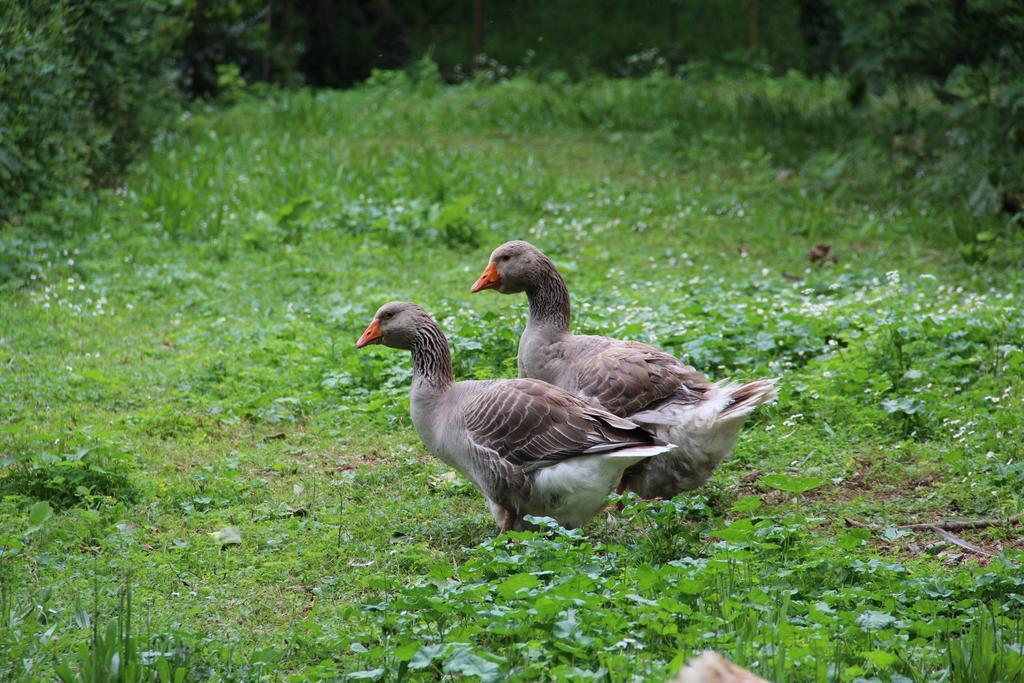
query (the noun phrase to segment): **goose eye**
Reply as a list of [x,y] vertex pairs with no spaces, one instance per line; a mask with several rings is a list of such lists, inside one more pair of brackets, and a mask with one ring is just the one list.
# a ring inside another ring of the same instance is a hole
[[503,261],[509,261],[510,259],[510,255],[506,254],[501,257],[502,262]]

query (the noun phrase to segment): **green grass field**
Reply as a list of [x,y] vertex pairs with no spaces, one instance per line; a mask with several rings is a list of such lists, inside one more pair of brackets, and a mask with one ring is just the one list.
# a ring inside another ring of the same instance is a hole
[[[184,117],[136,166],[122,188],[52,209],[47,220],[4,230],[0,266],[0,679],[98,680],[116,652],[139,680],[439,680],[663,680],[693,653],[711,647],[775,681],[1021,681],[1024,676],[1024,540],[1012,523],[942,534],[899,525],[948,519],[1009,518],[1024,511],[1024,239],[1018,226],[969,219],[959,199],[925,192],[938,167],[884,135],[885,106],[849,114],[840,83],[778,78],[504,83],[443,89],[430,79],[392,76],[351,92],[297,93]],[[409,354],[377,347],[357,352],[353,344],[380,304],[397,298],[417,301],[438,319],[452,343],[457,378],[513,377],[526,300],[468,291],[495,246],[512,237],[530,240],[556,259],[572,291],[576,329],[657,343],[719,380],[778,376],[781,400],[754,413],[733,454],[703,489],[665,503],[634,503],[575,532],[522,533],[499,539],[480,495],[424,450],[408,419]],[[831,244],[838,261],[810,263],[806,253],[818,241]]]

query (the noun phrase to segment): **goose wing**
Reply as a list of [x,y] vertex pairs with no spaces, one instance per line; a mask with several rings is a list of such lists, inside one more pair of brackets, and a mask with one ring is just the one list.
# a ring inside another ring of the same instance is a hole
[[618,342],[593,353],[584,354],[574,365],[575,379],[580,395],[597,400],[605,409],[619,416],[628,416],[644,410],[653,410],[666,403],[697,404],[714,385],[695,369],[682,363],[675,357],[648,345],[634,342]]
[[466,426],[470,439],[478,446],[492,451],[505,463],[529,472],[551,465],[574,456],[614,452],[626,448],[664,443],[632,422],[586,402],[556,387],[538,380],[522,379],[494,382],[482,387],[465,413]]

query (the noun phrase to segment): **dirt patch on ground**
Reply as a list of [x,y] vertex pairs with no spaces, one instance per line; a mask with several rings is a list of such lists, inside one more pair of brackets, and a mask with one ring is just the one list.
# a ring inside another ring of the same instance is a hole
[[[800,495],[801,501],[840,504],[863,499],[884,503],[921,495],[934,489],[935,483],[941,479],[941,473],[934,471],[922,471],[919,467],[916,471],[902,472],[903,476],[895,476],[891,468],[893,462],[864,457],[855,457],[856,469],[837,483],[830,483]],[[793,494],[769,488],[759,483],[765,472],[754,470],[740,476],[740,495],[760,495],[765,504],[772,505],[781,504],[792,498]]]
[[895,481],[876,476],[871,470],[859,469],[838,484],[810,492],[814,499],[831,502],[842,503],[865,498],[881,502],[889,502],[918,495],[933,490],[935,482],[940,479],[938,473],[930,472],[913,475],[905,479]]
[[[1007,526],[999,524],[989,527],[935,531],[929,528],[907,529],[906,524],[940,524],[953,520],[971,520],[986,516],[971,512],[946,507],[923,510],[917,500],[934,493],[943,480],[942,472],[912,466],[905,466],[895,461],[855,457],[856,469],[836,484],[830,483],[798,496],[801,503],[827,507],[829,511],[821,525],[821,533],[836,533],[837,526],[862,527],[871,531],[869,543],[881,553],[905,559],[931,557],[950,567],[971,563],[984,566],[1007,550],[1024,550],[1024,523]],[[740,475],[739,495],[757,495],[768,506],[784,505],[795,500],[794,494],[768,488],[759,482],[765,473],[756,470]],[[857,512],[866,503],[876,514]]]

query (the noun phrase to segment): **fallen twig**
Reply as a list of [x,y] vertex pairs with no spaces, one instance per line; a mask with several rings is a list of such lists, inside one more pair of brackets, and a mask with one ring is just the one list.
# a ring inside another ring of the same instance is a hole
[[[990,557],[996,557],[995,553],[955,535],[951,531],[955,530],[1013,526],[1024,521],[1024,514],[1019,514],[1003,520],[993,519],[965,520],[948,520],[929,523],[918,523],[894,525],[899,528],[920,531],[931,531],[939,534],[946,541],[974,553]],[[857,520],[850,517],[844,517],[845,523],[849,526],[880,532],[884,530],[883,526],[876,524]]]
[[936,528],[948,531],[993,527],[1012,526],[1019,524],[1024,516],[1020,515],[1016,515],[1005,520],[991,519],[967,520],[950,520],[928,523],[919,523],[899,525],[901,528],[910,529],[929,529]]
[[946,540],[938,540],[929,543],[922,547],[912,544],[910,546],[911,551],[915,554],[926,554],[933,555],[938,553],[950,545]]
[[881,531],[882,527],[879,525],[859,521],[849,517],[844,517],[845,522],[849,526],[877,531]]
[[[962,520],[945,520],[933,522],[902,524],[892,525],[899,528],[911,530],[937,530],[952,531],[968,529],[976,529],[992,527],[1001,527],[1014,526],[1024,521],[1024,514],[1019,514],[1002,520],[996,519]],[[848,517],[844,517],[844,521],[849,526],[880,531],[885,528],[881,525],[865,522]]]
[[940,535],[946,540],[951,543],[974,553],[990,557],[994,557],[997,555],[988,550],[959,537],[940,527],[932,525],[929,529],[934,531]]

